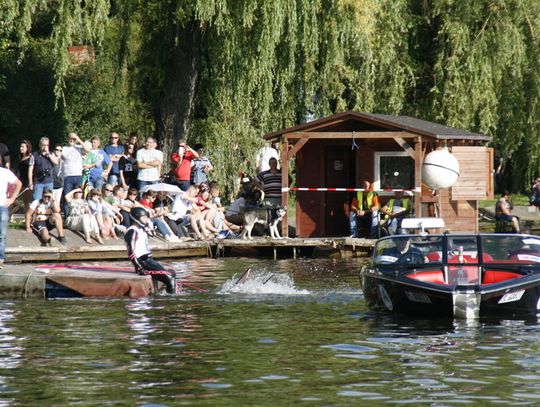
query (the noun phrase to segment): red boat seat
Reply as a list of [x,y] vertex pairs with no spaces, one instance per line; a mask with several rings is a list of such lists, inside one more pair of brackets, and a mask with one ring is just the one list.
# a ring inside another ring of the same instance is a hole
[[439,270],[431,270],[427,271],[424,271],[407,274],[407,277],[420,281],[425,282],[439,284],[445,284],[443,271]]
[[484,270],[482,284],[491,284],[506,281],[517,278],[522,277],[522,275],[518,273],[511,272],[499,270]]

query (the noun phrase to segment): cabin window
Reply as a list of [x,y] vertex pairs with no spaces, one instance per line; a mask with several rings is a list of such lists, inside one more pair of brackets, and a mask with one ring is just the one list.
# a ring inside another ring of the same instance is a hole
[[375,166],[374,171],[375,177],[373,185],[376,190],[381,189],[403,189],[410,190],[414,189],[414,161],[407,152],[375,152]]

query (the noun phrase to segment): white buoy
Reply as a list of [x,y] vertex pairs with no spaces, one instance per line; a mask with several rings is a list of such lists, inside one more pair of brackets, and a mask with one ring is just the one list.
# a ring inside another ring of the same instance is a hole
[[460,174],[459,161],[445,148],[430,152],[425,158],[422,167],[422,180],[427,186],[433,190],[437,190],[452,187],[456,182]]

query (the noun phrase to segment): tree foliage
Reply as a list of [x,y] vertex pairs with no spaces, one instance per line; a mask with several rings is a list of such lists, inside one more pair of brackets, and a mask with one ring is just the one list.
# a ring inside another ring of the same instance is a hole
[[[308,117],[319,117],[349,109],[380,113],[412,115],[493,136],[493,145],[506,166],[506,186],[521,190],[539,170],[539,131],[540,3],[536,0],[478,0],[473,2],[450,0],[174,0],[93,0],[82,2],[66,0],[5,0],[0,7],[5,23],[0,26],[0,63],[4,66],[29,63],[28,55],[41,46],[50,50],[49,68],[54,78],[54,92],[60,113],[69,128],[101,132],[113,127],[155,133],[167,153],[178,136],[205,143],[216,167],[217,180],[230,186],[238,170],[253,171],[253,153],[262,143],[262,134],[304,121]],[[90,44],[96,48],[96,65],[76,68],[71,65],[65,48],[73,44]]]

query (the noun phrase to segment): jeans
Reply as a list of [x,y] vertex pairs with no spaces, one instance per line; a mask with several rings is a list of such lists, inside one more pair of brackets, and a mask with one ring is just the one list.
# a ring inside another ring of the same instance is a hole
[[146,181],[138,180],[139,192],[140,195],[142,195],[142,190],[145,186],[150,185],[152,185],[158,183],[158,181]]
[[9,216],[8,206],[0,206],[0,260],[5,260],[5,255],[6,239],[8,226]]
[[118,185],[119,181],[119,174],[109,174],[107,181],[107,183],[113,186],[113,187],[117,185]]
[[34,186],[32,198],[34,200],[40,200],[43,194],[43,190],[46,188],[50,190],[52,193],[54,186],[53,182],[48,182],[50,183],[35,183]]
[[366,224],[366,226],[369,230],[369,235],[366,237],[373,238],[378,237],[378,223],[379,217],[378,211],[368,212],[363,216],[359,216],[355,211],[351,211],[349,215],[349,219],[350,237],[359,237],[358,234],[360,224]]

